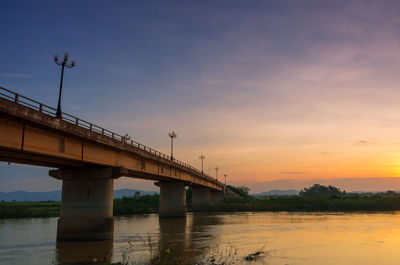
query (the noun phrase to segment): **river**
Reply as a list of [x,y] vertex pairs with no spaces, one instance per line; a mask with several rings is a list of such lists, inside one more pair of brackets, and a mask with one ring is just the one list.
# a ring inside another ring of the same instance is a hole
[[[114,241],[84,242],[56,242],[57,218],[5,219],[0,219],[0,264],[71,264],[75,262],[95,261],[99,264],[113,262],[128,261],[132,264],[144,264],[150,259],[150,245],[154,254],[159,246],[168,258],[176,258],[185,262],[206,262],[213,258],[220,261],[238,260],[235,264],[306,265],[350,264],[355,265],[377,264],[384,265],[389,264],[398,265],[400,261],[400,213],[229,213],[227,214],[190,214],[184,219],[159,219],[156,214],[125,217],[115,217],[115,228]],[[263,254],[255,256],[256,260],[249,262],[243,258],[262,249]]]

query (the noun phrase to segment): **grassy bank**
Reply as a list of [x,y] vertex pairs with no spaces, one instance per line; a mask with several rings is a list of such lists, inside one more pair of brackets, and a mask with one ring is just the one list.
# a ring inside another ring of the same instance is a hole
[[120,199],[114,199],[114,207],[113,211],[115,216],[137,214],[154,213],[158,213],[159,203],[159,197],[158,193],[153,195],[145,195],[130,197],[124,197]]
[[[358,194],[346,194],[344,195],[325,195],[303,196],[277,196],[259,197],[247,196],[236,199],[226,200],[218,204],[209,207],[209,211],[216,212],[258,211],[302,211],[306,212],[321,211],[335,211],[346,212],[369,211],[400,211],[400,195],[388,195],[380,194],[374,195]],[[59,216],[60,206],[60,202],[13,202],[9,203],[0,203],[0,218],[46,217],[52,217]],[[151,213],[157,213],[159,205],[159,194],[153,195],[146,195],[131,197],[126,197],[114,200],[114,216]]]
[[[17,218],[40,217],[55,217],[59,216],[61,203],[59,202],[2,202],[0,205],[0,218]],[[114,216],[150,213],[157,213],[159,205],[159,194],[153,195],[146,195],[130,197],[126,197],[119,199],[114,199]]]
[[11,202],[9,203],[0,203],[0,218],[15,218],[36,217],[54,217],[59,216],[60,206],[60,202]]
[[242,199],[237,199],[226,201],[221,204],[215,205],[209,208],[212,211],[220,211],[224,212],[241,211],[300,211],[308,212],[317,211],[338,211],[345,212],[368,211],[396,211],[400,210],[400,195],[385,195],[348,194],[344,195],[325,195],[303,196],[280,196],[254,197],[250,196]]

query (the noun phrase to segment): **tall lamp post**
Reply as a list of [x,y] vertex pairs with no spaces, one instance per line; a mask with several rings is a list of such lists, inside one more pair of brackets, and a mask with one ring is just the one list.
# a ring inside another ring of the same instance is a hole
[[218,180],[218,172],[219,168],[217,167],[215,168],[216,174],[216,180]]
[[224,186],[224,196],[226,196],[226,182],[227,174],[224,174],[225,181]]
[[204,174],[203,169],[203,162],[206,157],[202,154],[199,158],[200,160],[201,158],[201,164],[202,174]]
[[174,160],[173,155],[173,139],[177,137],[177,134],[176,133],[172,131],[173,132],[169,133],[169,137],[171,138],[171,154],[170,158],[172,162]]
[[54,55],[54,60],[57,65],[61,65],[61,73],[60,86],[59,93],[58,104],[57,108],[56,115],[57,118],[61,118],[62,114],[61,107],[61,99],[62,91],[63,79],[64,69],[65,67],[70,68],[74,67],[76,64],[76,62],[74,61],[69,62],[69,54],[67,53],[65,53],[62,59],[57,55]]

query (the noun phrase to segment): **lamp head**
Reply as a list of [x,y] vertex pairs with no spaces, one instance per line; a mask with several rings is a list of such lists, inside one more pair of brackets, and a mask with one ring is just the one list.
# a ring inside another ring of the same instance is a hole
[[169,137],[174,138],[178,137],[177,136],[177,135],[173,130],[170,134],[169,132]]

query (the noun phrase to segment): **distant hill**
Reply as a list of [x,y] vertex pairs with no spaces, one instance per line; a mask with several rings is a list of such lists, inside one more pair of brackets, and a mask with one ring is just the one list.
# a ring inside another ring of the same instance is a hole
[[[55,190],[57,191],[41,192],[34,192],[20,191],[8,192],[8,193],[0,191],[0,201],[12,202],[13,201],[20,202],[29,201],[33,202],[44,201],[61,201],[61,190]],[[138,192],[143,195],[148,194],[150,195],[159,193],[156,191],[148,191],[150,192],[140,190],[128,189],[122,189],[118,190],[114,190],[114,198],[120,198],[124,196],[127,197],[134,196],[136,192]]]
[[283,196],[298,195],[299,193],[299,191],[295,190],[271,190],[269,191],[256,194],[251,194],[254,196]]
[[141,190],[127,189],[121,189],[119,190],[114,190],[114,198],[130,197],[134,196],[136,192],[138,192],[142,195],[151,195],[160,193],[157,191],[145,191]]

